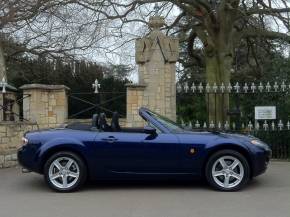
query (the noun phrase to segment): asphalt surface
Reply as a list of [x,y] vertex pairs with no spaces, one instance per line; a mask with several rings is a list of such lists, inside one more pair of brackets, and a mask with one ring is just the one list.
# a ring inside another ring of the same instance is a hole
[[55,193],[48,189],[43,180],[42,176],[32,173],[26,174],[22,174],[19,169],[0,169],[0,217],[110,217],[217,217],[221,216],[226,217],[290,217],[290,162],[272,162],[269,169],[266,174],[256,178],[242,191],[226,193],[213,191],[205,184],[201,182],[187,183],[168,183],[164,182],[160,183],[129,183],[125,184],[115,183],[91,183],[86,185],[81,191],[67,194]]

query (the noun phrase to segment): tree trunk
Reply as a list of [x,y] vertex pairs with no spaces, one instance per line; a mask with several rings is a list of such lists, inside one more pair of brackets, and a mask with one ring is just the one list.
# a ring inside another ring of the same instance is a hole
[[[230,81],[230,73],[232,66],[232,56],[225,53],[225,52],[221,52],[216,55],[210,56],[206,56],[206,81],[210,84],[211,88],[215,82],[219,87],[223,82],[226,87]],[[209,122],[213,121],[216,125],[220,122],[222,125],[225,121],[229,120],[227,113],[229,109],[229,94],[227,93],[222,94],[219,89],[215,95],[212,88],[210,94],[206,94],[207,107],[208,111],[208,120]]]

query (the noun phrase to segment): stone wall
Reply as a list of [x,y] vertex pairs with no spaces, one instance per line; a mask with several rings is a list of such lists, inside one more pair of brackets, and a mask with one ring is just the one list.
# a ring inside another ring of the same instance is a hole
[[129,84],[131,85],[127,85],[127,115],[126,126],[129,127],[140,127],[144,126],[144,120],[141,118],[140,117],[138,113],[138,109],[142,106],[146,106],[144,103],[144,90],[146,87],[146,85],[135,85]]
[[40,128],[54,127],[62,124],[66,122],[68,114],[68,101],[66,91],[70,89],[63,85],[50,85],[34,84],[25,85],[19,88],[23,90],[23,95],[28,97],[24,98],[23,103],[23,115],[26,120],[37,122]]
[[[61,85],[50,85],[34,84],[25,85],[19,88],[23,90],[23,116],[26,121],[22,122],[16,121],[15,122],[3,121],[0,122],[0,168],[13,166],[17,165],[17,157],[16,153],[21,144],[21,139],[23,135],[26,131],[35,130],[42,128],[50,128],[58,126],[63,124],[67,122],[68,110],[67,93],[68,87]],[[9,93],[6,93],[7,98]]]
[[35,130],[39,129],[38,128],[36,124],[37,123],[23,122],[0,122],[0,168],[11,167],[17,165],[17,156],[16,154],[17,150],[21,145],[21,139],[26,131]]

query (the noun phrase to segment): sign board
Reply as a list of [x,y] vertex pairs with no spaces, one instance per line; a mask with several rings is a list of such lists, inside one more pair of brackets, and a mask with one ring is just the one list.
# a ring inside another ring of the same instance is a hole
[[255,120],[272,120],[276,119],[276,106],[255,106]]

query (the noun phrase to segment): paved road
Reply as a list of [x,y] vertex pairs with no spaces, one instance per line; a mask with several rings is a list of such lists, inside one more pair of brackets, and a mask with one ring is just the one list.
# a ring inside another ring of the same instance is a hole
[[225,193],[213,191],[204,184],[200,183],[187,184],[183,183],[117,184],[89,184],[80,192],[65,194],[56,193],[49,190],[44,183],[42,177],[36,174],[21,174],[19,169],[0,169],[0,217],[114,217],[217,217],[221,216],[226,217],[290,217],[290,162],[272,162],[272,163],[267,173],[253,180],[246,189],[240,192]]

